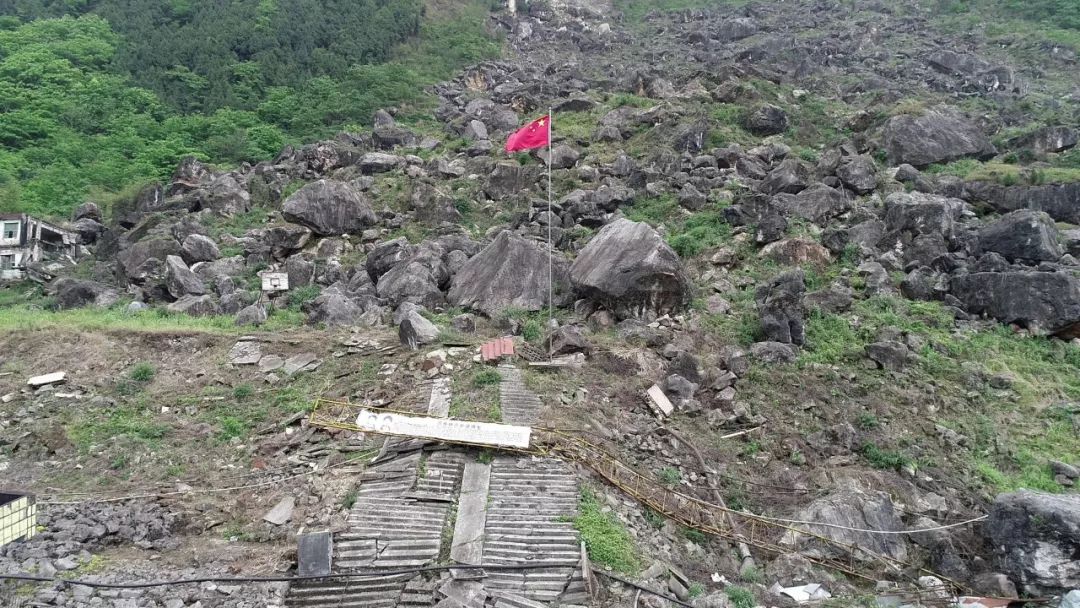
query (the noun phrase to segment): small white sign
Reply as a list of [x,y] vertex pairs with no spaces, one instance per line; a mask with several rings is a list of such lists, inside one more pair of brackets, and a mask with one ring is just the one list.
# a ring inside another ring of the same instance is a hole
[[272,273],[268,272],[262,274],[262,291],[266,292],[285,291],[289,291],[289,281],[287,273]]
[[489,423],[422,417],[416,417],[386,412],[366,410],[359,411],[356,422],[358,427],[366,432],[450,441],[454,441],[499,447],[529,448],[532,428],[526,427]]

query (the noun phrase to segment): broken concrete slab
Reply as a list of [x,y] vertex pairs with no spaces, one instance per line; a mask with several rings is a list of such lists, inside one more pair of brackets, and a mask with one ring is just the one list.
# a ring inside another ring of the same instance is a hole
[[295,498],[291,496],[286,496],[273,507],[262,519],[274,525],[282,525],[291,519],[292,513],[295,507]]
[[55,384],[63,383],[66,379],[66,372],[56,372],[48,374],[28,378],[27,385],[34,388]]
[[328,531],[324,531],[298,535],[298,575],[303,576],[328,576],[331,572],[333,548],[332,534]]
[[478,462],[467,462],[464,467],[458,509],[450,555],[455,562],[466,565],[482,565],[484,532],[486,520],[486,509],[490,478],[490,465]]
[[656,408],[657,408],[666,416],[671,416],[674,412],[674,406],[663,391],[658,385],[654,384],[647,392],[647,394]]
[[261,344],[257,342],[239,341],[231,349],[229,355],[230,362],[234,365],[254,365],[259,363],[262,357],[261,350]]
[[302,371],[314,371],[321,363],[313,353],[308,352],[295,355],[285,360],[283,367],[283,371],[288,375],[293,375]]
[[262,373],[269,373],[280,369],[284,366],[285,361],[282,357],[275,355],[266,355],[261,358],[258,363],[259,371]]

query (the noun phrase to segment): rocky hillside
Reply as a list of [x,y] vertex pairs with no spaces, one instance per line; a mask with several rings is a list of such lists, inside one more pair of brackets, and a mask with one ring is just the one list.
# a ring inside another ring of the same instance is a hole
[[[105,210],[87,201],[71,219],[90,255],[45,288],[9,287],[0,324],[10,331],[0,381],[0,456],[22,486],[49,496],[137,487],[135,479],[192,485],[180,462],[205,485],[227,486],[222,467],[261,471],[274,484],[268,469],[346,462],[355,438],[297,425],[314,397],[402,403],[421,379],[447,377],[459,399],[450,405],[450,417],[501,420],[486,369],[466,350],[503,334],[571,364],[555,374],[528,371],[526,381],[545,403],[544,423],[590,431],[622,459],[674,489],[758,515],[833,524],[813,529],[827,538],[924,568],[981,596],[1054,596],[1078,587],[1080,454],[1080,95],[1077,49],[1047,37],[1000,34],[993,23],[896,3],[796,1],[645,11],[636,2],[532,2],[517,15],[492,13],[486,27],[506,39],[504,58],[475,65],[433,88],[439,107],[421,120],[389,107],[377,112],[369,129],[282,151],[273,161],[222,170],[188,158],[171,178]],[[707,605],[781,605],[773,586],[824,582],[834,594],[858,598],[874,587],[811,564],[829,550],[812,542],[789,542],[789,553],[744,559],[737,546],[667,520],[593,478],[580,508],[600,510],[612,537],[578,526],[594,560]],[[110,574],[122,570],[130,542],[149,552],[164,550],[147,533],[188,545],[227,530],[231,548],[213,559],[188,558],[185,568],[258,570],[250,556],[268,555],[265,568],[290,569],[291,534],[257,520],[268,493],[190,502],[160,498],[122,505],[131,518],[150,510],[151,529],[70,536],[63,517],[108,518],[95,505],[50,512],[42,547],[63,539],[65,550],[44,556],[9,547],[0,565],[49,556],[83,569],[106,546]],[[309,527],[340,523],[350,490],[347,479],[291,481]],[[551,108],[555,143],[550,153],[505,155],[505,136]],[[25,374],[72,369],[72,391],[21,389]],[[243,366],[229,336],[242,331],[276,346]],[[287,273],[289,292],[262,294],[261,275]],[[601,600],[618,606],[635,602],[627,588],[611,584]],[[645,393],[655,383],[675,408],[664,414]],[[45,605],[65,605],[65,594],[37,593]],[[381,360],[382,349],[400,341],[402,351]],[[670,579],[656,560],[685,574]],[[87,400],[70,409],[61,393]],[[555,199],[547,206],[548,163]]]

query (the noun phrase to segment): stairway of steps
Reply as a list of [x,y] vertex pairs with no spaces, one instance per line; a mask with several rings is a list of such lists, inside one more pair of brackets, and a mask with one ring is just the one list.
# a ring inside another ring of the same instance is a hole
[[502,413],[502,421],[507,424],[526,426],[534,425],[538,421],[541,407],[541,402],[537,395],[527,388],[524,382],[523,374],[521,370],[510,365],[501,365],[498,370],[502,378],[500,385],[500,405]]
[[[356,500],[347,517],[347,529],[334,535],[333,572],[341,572],[420,567],[433,564],[443,551],[442,538],[461,480],[464,463],[464,454],[424,442],[389,438],[376,464],[365,470],[360,477]],[[434,604],[434,586],[414,574],[315,581],[291,586],[286,603],[291,608],[390,608],[396,606],[430,606]],[[431,383],[431,397],[416,409],[423,412],[429,408],[441,410],[448,396],[448,384]]]
[[484,588],[493,596],[517,596],[533,602],[549,603],[559,600],[567,603],[563,593],[577,591],[570,588],[581,556],[579,540],[571,520],[578,512],[578,487],[576,477],[566,464],[554,459],[530,457],[500,457],[493,460],[483,550],[484,563],[495,565],[551,565],[551,567],[517,571],[488,570]]

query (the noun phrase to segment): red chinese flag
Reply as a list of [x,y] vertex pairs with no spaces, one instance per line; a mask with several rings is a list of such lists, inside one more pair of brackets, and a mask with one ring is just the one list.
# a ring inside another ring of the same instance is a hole
[[510,135],[507,141],[505,148],[506,152],[510,153],[544,147],[549,144],[550,129],[549,116],[545,116],[536,120]]

